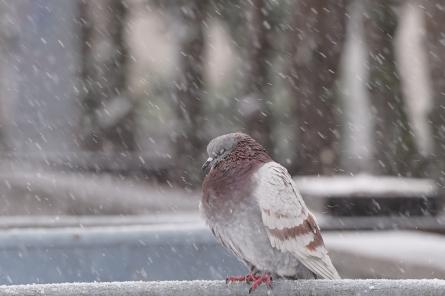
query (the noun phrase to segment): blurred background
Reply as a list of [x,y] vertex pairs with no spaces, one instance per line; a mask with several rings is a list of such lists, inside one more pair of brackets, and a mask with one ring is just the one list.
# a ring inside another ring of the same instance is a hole
[[226,132],[243,131],[258,140],[293,175],[309,207],[315,212],[334,262],[345,278],[445,278],[445,216],[443,207],[445,178],[445,5],[442,0],[334,0],[207,0],[0,0],[0,284],[88,281],[191,279],[222,279],[230,273],[245,273],[244,267],[216,244],[198,215],[202,162],[207,158],[205,148],[209,140]]

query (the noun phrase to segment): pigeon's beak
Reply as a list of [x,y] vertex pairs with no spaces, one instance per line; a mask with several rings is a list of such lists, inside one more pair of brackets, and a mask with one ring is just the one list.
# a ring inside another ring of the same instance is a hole
[[211,157],[209,157],[203,165],[202,168],[203,175],[206,176],[210,170],[212,161],[213,161],[213,158]]

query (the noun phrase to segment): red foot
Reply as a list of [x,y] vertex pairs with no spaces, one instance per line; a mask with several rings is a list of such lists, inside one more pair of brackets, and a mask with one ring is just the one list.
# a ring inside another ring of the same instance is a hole
[[259,286],[263,283],[265,283],[266,284],[268,288],[272,288],[272,278],[270,274],[266,273],[257,278],[253,283],[249,290],[249,294],[252,292]]
[[249,293],[253,292],[257,287],[264,283],[270,288],[272,287],[272,278],[270,274],[266,273],[262,275],[256,275],[251,273],[245,276],[230,276],[226,278],[226,283],[241,282],[245,282],[249,283],[253,282],[249,290]]

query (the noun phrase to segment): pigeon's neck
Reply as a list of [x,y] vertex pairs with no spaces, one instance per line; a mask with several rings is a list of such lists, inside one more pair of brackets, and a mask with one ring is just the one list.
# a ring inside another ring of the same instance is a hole
[[220,177],[226,180],[227,183],[239,183],[245,181],[244,179],[250,179],[250,177],[256,170],[260,166],[272,160],[263,147],[253,140],[240,141],[230,154],[229,154],[214,167],[214,177]]
[[216,165],[210,172],[205,179],[203,185],[204,194],[203,199],[204,203],[209,200],[211,194],[218,199],[237,199],[245,197],[252,184],[252,176],[260,166],[272,160],[263,147],[255,142],[254,143],[248,142],[246,143],[240,142],[234,150]]

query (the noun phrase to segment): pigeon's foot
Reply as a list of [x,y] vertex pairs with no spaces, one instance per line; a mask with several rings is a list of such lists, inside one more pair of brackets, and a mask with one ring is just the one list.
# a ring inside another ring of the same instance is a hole
[[249,294],[252,292],[259,286],[263,283],[267,285],[268,288],[272,288],[272,277],[269,273],[265,273],[263,274],[258,276],[257,274],[255,277],[256,278],[253,282],[249,290]]
[[250,274],[243,276],[230,276],[226,278],[226,283],[242,282],[251,283],[253,283],[252,284],[249,290],[249,293],[253,292],[255,289],[263,283],[267,285],[270,288],[272,288],[272,277],[269,273],[265,273],[261,275],[250,273]]

